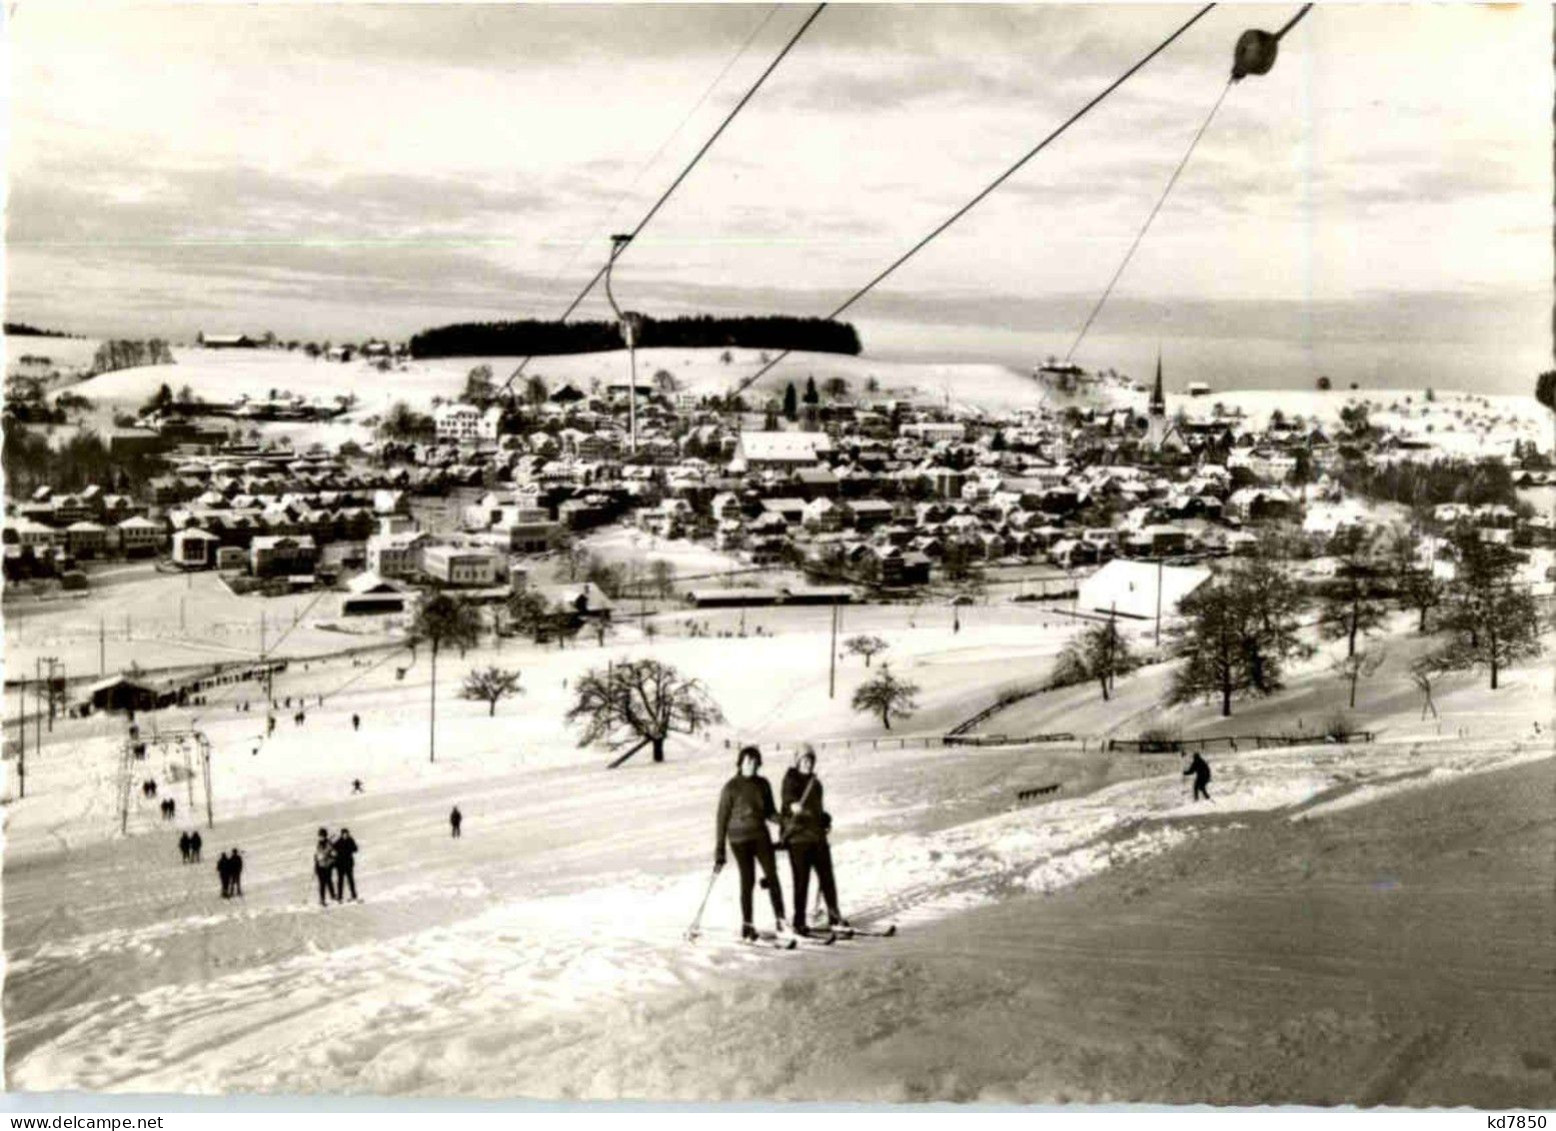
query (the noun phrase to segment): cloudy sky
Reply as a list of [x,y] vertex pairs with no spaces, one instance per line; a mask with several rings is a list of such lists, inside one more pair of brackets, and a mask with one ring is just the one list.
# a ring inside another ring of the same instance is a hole
[[[99,335],[271,329],[284,337],[398,336],[453,320],[556,316],[603,259],[609,233],[632,226],[809,13],[808,5],[86,5],[20,0],[9,9],[11,91],[7,226],[7,317]],[[1531,6],[1320,6],[1285,39],[1275,71],[1235,86],[1077,359],[1092,365],[1142,366],[1160,344],[1182,377],[1307,382],[1314,371],[1393,384],[1432,380],[1521,389],[1551,355],[1551,9]],[[836,5],[827,9],[618,266],[617,292],[627,305],[658,315],[705,311],[823,314],[946,216],[1194,12],[1179,6]],[[1227,78],[1232,45],[1244,27],[1279,27],[1294,5],[1221,7],[850,313],[872,354],[1022,361],[1064,353]]]

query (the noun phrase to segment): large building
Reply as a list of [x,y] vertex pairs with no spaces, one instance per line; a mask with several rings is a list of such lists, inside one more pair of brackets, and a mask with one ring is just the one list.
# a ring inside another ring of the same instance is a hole
[[461,403],[440,405],[433,413],[439,440],[473,440],[479,438],[482,420],[482,411],[472,405]]
[[502,554],[487,549],[448,544],[425,545],[421,552],[421,571],[435,580],[451,586],[489,587],[505,581],[507,572],[506,559]]
[[832,451],[831,439],[822,432],[742,432],[738,443],[734,463],[752,472],[767,470],[791,471],[801,468],[814,466],[821,456]]

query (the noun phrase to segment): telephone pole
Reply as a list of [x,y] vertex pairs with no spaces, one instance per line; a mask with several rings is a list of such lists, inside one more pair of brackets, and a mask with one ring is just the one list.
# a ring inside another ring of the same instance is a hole
[[106,665],[105,661],[106,651],[106,637],[105,618],[100,617],[99,648],[99,678],[105,677],[106,672]]
[[839,621],[839,605],[835,599],[832,609],[829,655],[829,699],[835,698],[835,674],[837,651],[837,640]]
[[1156,599],[1156,610],[1155,623],[1154,646],[1160,648],[1162,587],[1164,567],[1164,559],[1159,556],[1157,560],[1158,568]]

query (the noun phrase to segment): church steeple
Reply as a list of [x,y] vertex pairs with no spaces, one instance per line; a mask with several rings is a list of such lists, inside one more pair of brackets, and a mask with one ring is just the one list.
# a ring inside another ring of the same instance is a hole
[[1165,401],[1161,355],[1159,350],[1157,360],[1155,382],[1149,406],[1149,416],[1165,416]]

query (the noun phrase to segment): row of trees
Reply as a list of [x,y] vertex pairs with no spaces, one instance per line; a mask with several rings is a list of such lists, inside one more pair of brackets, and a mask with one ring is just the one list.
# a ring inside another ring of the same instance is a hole
[[[1412,678],[1429,693],[1430,680],[1444,671],[1484,669],[1494,690],[1508,665],[1540,654],[1541,613],[1528,587],[1516,581],[1521,558],[1507,546],[1481,540],[1476,530],[1466,525],[1451,532],[1457,569],[1452,581],[1442,581],[1420,557],[1420,535],[1402,530],[1388,537],[1366,528],[1346,529],[1332,539],[1328,551],[1336,560],[1335,578],[1311,595],[1295,583],[1268,553],[1237,566],[1199,588],[1180,605],[1184,621],[1172,631],[1171,655],[1182,661],[1172,678],[1168,699],[1172,704],[1219,698],[1222,716],[1230,716],[1235,697],[1268,695],[1282,688],[1287,664],[1311,656],[1315,648],[1303,638],[1304,615],[1315,612],[1319,638],[1346,642],[1330,669],[1348,685],[1350,706],[1354,708],[1358,683],[1378,671],[1387,653],[1371,641],[1393,607],[1419,613],[1418,631],[1442,634],[1441,646],[1413,664]],[[1104,700],[1110,699],[1117,679],[1140,667],[1141,661],[1111,618],[1085,629],[1060,653],[1051,682],[1054,687],[1096,681]],[[1428,618],[1438,611],[1435,628]]]
[[[715,317],[705,315],[667,319],[644,318],[638,340],[639,347],[791,349],[857,355],[862,349],[857,331],[851,324],[825,319],[779,316]],[[429,329],[414,335],[409,343],[412,356],[419,359],[443,357],[560,355],[621,349],[625,344],[616,321],[557,322],[533,320],[453,324]]]
[[1345,462],[1336,470],[1335,477],[1348,493],[1375,500],[1394,502],[1418,509],[1430,508],[1445,503],[1517,505],[1519,501],[1509,466],[1494,456],[1475,460],[1447,459],[1424,463],[1409,461],[1375,466],[1362,461]]
[[101,343],[95,352],[90,371],[95,375],[129,368],[174,363],[174,358],[167,342],[161,339],[155,338],[143,341],[123,339],[107,340]]

